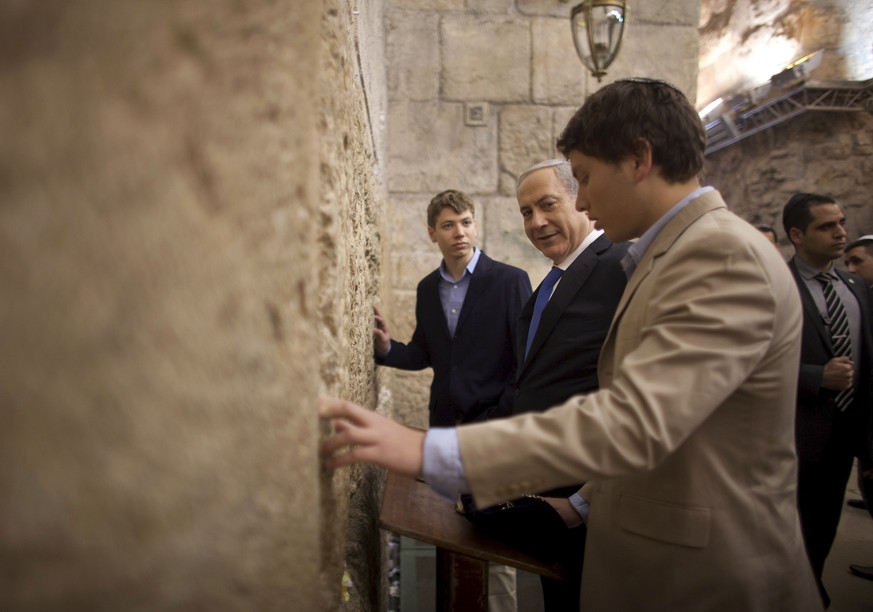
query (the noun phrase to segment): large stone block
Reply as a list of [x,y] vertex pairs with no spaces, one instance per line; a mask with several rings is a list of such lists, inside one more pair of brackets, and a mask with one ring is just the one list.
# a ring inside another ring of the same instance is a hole
[[408,426],[424,429],[428,427],[429,420],[428,409],[429,405],[430,387],[433,375],[430,368],[419,372],[393,370],[389,387],[393,396],[394,413],[396,420]]
[[581,104],[584,98],[586,82],[591,76],[579,59],[573,43],[568,19],[535,19],[532,24],[533,56],[532,94],[534,102],[546,104]]
[[487,211],[487,241],[483,243],[483,249],[493,258],[526,270],[534,287],[539,283],[551,267],[551,262],[540,253],[529,241],[524,232],[522,219],[516,198],[495,196],[481,199],[483,206]]
[[666,25],[677,25],[690,26],[696,29],[700,19],[700,0],[647,0],[629,2],[626,18],[628,23],[640,23]]
[[676,86],[693,102],[696,98],[698,59],[698,34],[695,27],[678,26],[644,25],[636,23],[628,23],[621,49],[614,63],[608,68],[602,84],[631,76],[662,79]]
[[412,337],[416,324],[415,312],[417,291],[413,290],[399,289],[391,292],[393,301],[390,312],[386,313],[384,309],[380,309],[388,322],[392,338],[403,343],[408,343]]
[[585,101],[580,99],[578,106],[574,107],[559,107],[553,109],[553,124],[552,157],[562,157],[561,153],[557,151],[555,144],[566,126],[577,110]]
[[448,188],[455,188],[471,193],[491,192],[496,189],[498,176],[497,161],[497,120],[492,112],[484,126],[469,126],[464,123],[464,104],[437,102],[397,102],[390,107],[388,126],[388,158],[387,169],[389,190],[395,192],[436,193]]
[[476,0],[470,3],[468,9],[475,14],[489,13],[504,14],[509,14],[514,8],[515,3],[514,0]]
[[438,250],[434,248],[434,253],[430,254],[424,253],[411,253],[403,256],[393,257],[391,262],[392,270],[392,288],[397,289],[415,290],[419,282],[423,277],[437,268],[442,260]]
[[566,18],[568,23],[567,27],[569,32],[569,21],[571,10],[575,3],[567,2],[557,2],[554,0],[517,0],[518,9],[522,14],[558,17]]
[[465,15],[460,17],[448,16],[442,20],[443,96],[451,100],[505,102],[518,102],[528,100],[530,95],[530,28],[528,22],[498,17],[475,17]]
[[426,194],[403,194],[393,196],[388,200],[389,237],[392,251],[401,257],[410,252],[417,252],[430,254],[435,252],[437,248],[430,239],[427,229],[427,207],[432,195]]
[[516,177],[531,166],[550,157],[552,149],[551,111],[548,107],[536,106],[509,106],[504,108],[500,114],[500,165],[502,170]]
[[439,14],[404,11],[391,11],[385,17],[386,34],[387,84],[389,100],[401,99],[410,100],[426,100],[438,98],[440,73],[439,52]]
[[423,11],[433,10],[438,11],[463,10],[465,6],[465,0],[386,0],[387,6],[391,8],[412,9]]

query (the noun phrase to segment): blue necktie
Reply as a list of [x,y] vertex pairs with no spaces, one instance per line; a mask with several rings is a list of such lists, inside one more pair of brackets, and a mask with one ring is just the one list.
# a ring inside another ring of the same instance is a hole
[[555,285],[563,273],[563,270],[557,267],[553,267],[543,281],[539,289],[535,303],[526,342],[524,358],[526,360],[534,337],[540,321],[542,313],[550,298]]

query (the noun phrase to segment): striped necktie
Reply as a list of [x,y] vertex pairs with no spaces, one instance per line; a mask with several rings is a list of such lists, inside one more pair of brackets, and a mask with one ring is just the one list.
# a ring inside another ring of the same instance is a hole
[[[851,356],[852,352],[851,341],[851,335],[847,316],[842,301],[835,288],[833,276],[820,272],[815,278],[821,283],[825,299],[828,316],[827,325],[830,331],[834,356]],[[838,393],[835,401],[838,408],[842,411],[846,409],[853,397],[853,388],[849,388]]]

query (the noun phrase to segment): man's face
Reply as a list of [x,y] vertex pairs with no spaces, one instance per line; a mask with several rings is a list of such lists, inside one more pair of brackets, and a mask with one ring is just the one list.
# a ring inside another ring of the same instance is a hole
[[568,156],[574,176],[579,181],[579,189],[576,201],[576,209],[587,213],[590,220],[596,229],[603,229],[609,239],[614,242],[626,241],[640,236],[648,226],[643,214],[643,208],[635,204],[633,173],[632,169],[633,161],[629,158],[617,164],[611,164],[574,150]]
[[845,217],[837,204],[818,204],[810,207],[812,219],[804,233],[797,228],[790,229],[790,237],[795,246],[798,255],[810,264],[823,268],[842,255],[846,244]]
[[848,271],[861,277],[868,285],[873,286],[873,258],[868,251],[868,246],[863,244],[850,249],[845,254],[845,263]]
[[561,263],[581,244],[592,228],[587,215],[576,210],[573,200],[553,168],[547,167],[536,171],[525,177],[518,190],[517,197],[526,235],[534,246],[556,265]]
[[462,261],[469,260],[472,256],[477,233],[475,222],[472,212],[468,211],[457,213],[450,207],[445,207],[438,215],[434,227],[429,227],[428,232],[432,242],[436,243],[446,261]]

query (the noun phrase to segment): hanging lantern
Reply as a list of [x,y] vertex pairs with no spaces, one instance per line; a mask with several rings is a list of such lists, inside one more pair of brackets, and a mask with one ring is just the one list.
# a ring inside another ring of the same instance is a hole
[[580,60],[599,81],[606,73],[606,69],[615,60],[621,45],[626,13],[626,2],[614,0],[586,0],[573,8],[571,14],[571,25],[574,43]]

